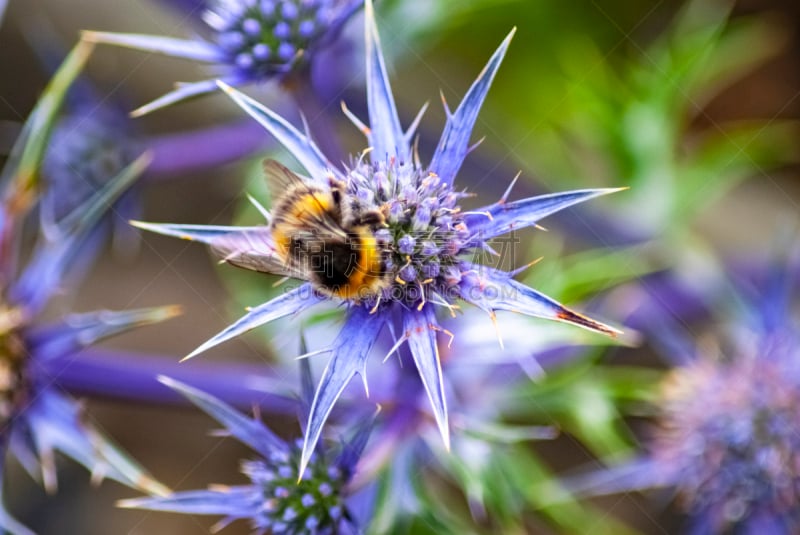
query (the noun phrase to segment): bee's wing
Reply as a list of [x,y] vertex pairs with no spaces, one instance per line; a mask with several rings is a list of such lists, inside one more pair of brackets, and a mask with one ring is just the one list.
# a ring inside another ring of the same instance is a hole
[[217,237],[210,243],[212,252],[226,262],[239,267],[255,271],[269,273],[296,278],[305,279],[306,277],[303,271],[296,266],[291,265],[282,259],[281,255],[277,252],[268,227],[259,227],[240,232],[230,233]]
[[273,159],[267,158],[262,162],[262,166],[270,193],[275,198],[279,197],[291,189],[298,186],[307,186],[304,180],[298,175],[289,169]]
[[[278,197],[291,190],[296,190],[304,191],[316,199],[321,205],[325,204],[319,196],[327,194],[321,191],[319,187],[310,184],[301,177],[275,160],[269,158],[264,160],[262,164],[268,186],[273,197]],[[316,227],[327,232],[329,236],[335,236],[342,239],[346,239],[346,234],[343,230],[338,217],[332,217],[328,210],[320,210],[320,214],[308,214],[315,218]],[[294,222],[298,226],[302,226],[302,223]]]

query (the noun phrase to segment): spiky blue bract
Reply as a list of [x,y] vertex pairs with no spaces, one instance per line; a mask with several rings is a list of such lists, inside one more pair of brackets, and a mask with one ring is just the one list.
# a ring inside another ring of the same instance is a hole
[[[515,275],[465,260],[492,249],[486,241],[512,229],[533,226],[541,218],[585,200],[616,191],[612,189],[578,191],[507,202],[506,198],[467,214],[458,206],[465,193],[455,190],[452,181],[468,151],[469,136],[483,100],[512,36],[502,42],[454,115],[448,113],[447,126],[433,163],[423,168],[409,141],[420,116],[406,133],[402,130],[381,51],[372,3],[367,0],[365,25],[367,86],[370,126],[365,125],[344,108],[346,113],[366,136],[371,148],[341,168],[331,165],[311,138],[262,105],[222,82],[219,87],[291,152],[310,176],[301,179],[317,188],[328,189],[332,180],[342,183],[349,207],[356,213],[381,213],[385,223],[372,228],[387,276],[381,288],[343,300],[347,310],[344,328],[329,346],[330,360],[317,388],[308,419],[301,462],[301,474],[307,464],[333,406],[355,374],[363,375],[371,348],[384,326],[399,323],[404,336],[397,348],[407,342],[445,444],[449,439],[445,384],[437,349],[436,307],[453,311],[459,298],[475,304],[494,317],[494,310],[508,310],[574,324],[613,337],[618,331],[579,314],[511,278]],[[209,243],[222,259],[236,266],[301,278],[310,278],[275,254],[270,226],[236,231],[165,225],[138,224],[162,233],[192,238]],[[200,348],[207,349],[230,337],[218,335]],[[263,305],[270,310],[284,298]]]
[[484,70],[470,88],[455,113],[450,113],[446,106],[447,122],[444,131],[431,161],[430,169],[437,173],[445,183],[452,184],[468,152],[470,137],[481,107],[497,71],[501,64],[516,29],[513,29],[505,39],[490,59]]
[[200,353],[223,342],[238,336],[248,331],[282,317],[295,314],[316,303],[320,299],[314,295],[310,284],[306,284],[283,294],[268,302],[253,308],[244,316],[214,337],[203,344],[186,356],[184,360],[191,358]]
[[431,404],[437,424],[447,449],[450,445],[448,418],[441,364],[437,341],[437,324],[433,305],[426,305],[420,310],[403,310],[403,325],[410,350],[424,387]]
[[[337,37],[342,27],[362,5],[362,0],[218,0],[208,3],[202,17],[213,37],[209,41],[201,38],[185,39],[153,35],[85,31],[82,38],[90,42],[104,43],[182,58],[209,64],[221,71],[223,80],[234,85],[283,78],[310,64],[316,52],[327,45]],[[136,117],[189,98],[211,92],[215,87],[215,79],[177,85],[176,89],[134,111]]]
[[[658,422],[646,453],[636,460],[579,478],[572,482],[571,489],[583,494],[607,494],[654,488],[672,488],[677,496],[679,506],[686,515],[691,533],[765,533],[783,535],[797,533],[800,527],[800,372],[797,349],[800,345],[800,326],[792,302],[797,296],[790,284],[798,272],[796,266],[772,266],[766,278],[757,281],[755,288],[743,285],[742,292],[731,300],[745,306],[718,331],[723,337],[715,343],[691,344],[689,339],[663,344],[666,349],[682,349],[687,355],[669,361],[685,363],[668,373],[655,400]],[[666,325],[670,337],[687,338],[683,330]]]
[[301,459],[301,475],[308,463],[316,445],[320,438],[323,426],[336,402],[352,378],[357,374],[361,375],[367,389],[366,363],[370,350],[387,320],[382,314],[372,314],[364,307],[353,307],[353,309],[341,331],[331,346],[332,356],[322,375],[311,406]]
[[143,154],[132,162],[105,184],[98,188],[93,195],[77,206],[67,215],[51,228],[45,228],[40,240],[40,246],[34,251],[28,267],[9,288],[9,296],[14,300],[24,302],[31,312],[40,310],[60,284],[69,266],[75,262],[82,242],[119,195],[141,176],[150,161],[149,154]]
[[162,376],[161,381],[181,394],[224,426],[226,431],[251,448],[259,455],[257,460],[242,461],[242,472],[251,480],[251,484],[231,487],[217,485],[207,490],[178,492],[169,496],[125,500],[119,504],[125,507],[193,514],[223,515],[224,519],[217,525],[218,529],[237,519],[248,519],[256,533],[265,533],[293,535],[304,533],[359,533],[347,504],[347,486],[353,476],[373,424],[373,418],[366,419],[348,442],[344,443],[337,454],[325,451],[320,447],[310,460],[307,472],[300,476],[297,465],[302,443],[298,441],[293,443],[284,442],[260,421],[243,415],[220,400],[192,387]]
[[317,147],[307,134],[302,133],[281,116],[249,97],[235,90],[223,81],[218,80],[217,85],[231,97],[236,103],[258,122],[295,157],[314,179],[321,180],[332,173],[335,166],[327,161],[321,150]]
[[600,189],[578,190],[560,193],[542,195],[508,203],[505,198],[492,205],[483,208],[465,216],[465,222],[471,233],[481,240],[487,240],[513,231],[536,225],[538,221],[552,214],[569,207],[606,194],[624,190],[625,188],[617,189]]
[[367,1],[365,9],[366,13],[366,55],[367,93],[370,127],[368,140],[374,152],[374,158],[379,161],[395,157],[404,162],[409,162],[411,155],[410,148],[406,140],[402,129],[388,77],[379,39],[372,3]]

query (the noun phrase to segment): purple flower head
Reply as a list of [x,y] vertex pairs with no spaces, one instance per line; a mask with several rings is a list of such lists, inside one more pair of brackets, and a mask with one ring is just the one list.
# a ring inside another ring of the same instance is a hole
[[[82,103],[60,119],[55,128],[43,164],[42,172],[48,184],[41,201],[43,218],[52,222],[59,221],[88,199],[110,179],[116,176],[142,153],[143,142],[137,137],[129,119],[121,110],[92,101]],[[140,199],[135,187],[122,195],[96,230],[102,235],[112,231],[115,247],[122,252],[136,247],[136,237],[126,222],[140,213]],[[99,249],[102,241],[94,239],[92,245],[94,251]],[[91,258],[89,251],[84,250],[85,258]]]
[[[266,170],[276,181],[289,180],[298,191],[305,191],[313,207],[339,204],[354,226],[336,247],[351,254],[325,252],[296,263],[286,257],[290,249],[308,251],[316,244],[314,227],[290,238],[279,224],[266,226],[232,227],[137,223],[140,228],[209,244],[227,263],[251,269],[282,274],[307,281],[271,301],[251,309],[248,314],[189,354],[187,359],[266,322],[305,310],[319,301],[332,299],[347,304],[347,320],[330,347],[331,359],[319,385],[310,412],[300,470],[305,466],[334,404],[352,378],[359,373],[366,383],[365,367],[374,342],[386,325],[397,321],[402,343],[408,344],[446,446],[450,438],[441,367],[436,342],[438,310],[453,312],[459,299],[474,304],[492,316],[501,309],[569,323],[612,336],[618,331],[577,313],[513,279],[514,274],[474,263],[471,259],[488,247],[487,241],[514,230],[531,226],[542,218],[567,207],[616,190],[581,190],[508,202],[507,197],[471,213],[459,210],[453,181],[469,150],[469,138],[479,110],[512,36],[505,39],[455,112],[449,112],[444,132],[429,166],[420,166],[411,143],[419,117],[408,131],[401,128],[379,43],[372,5],[366,2],[366,61],[369,128],[346,110],[347,115],[367,137],[371,150],[352,161],[343,171],[327,160],[314,142],[275,113],[227,85],[219,83],[229,96],[291,151],[308,173],[308,178],[298,177],[272,160],[265,163]],[[419,243],[431,240],[440,251],[437,256],[425,255]],[[401,240],[407,235],[416,237],[413,251]],[[376,240],[380,230],[388,230],[389,241]],[[424,217],[415,217],[419,210],[426,210]],[[342,225],[322,219],[327,226]],[[312,259],[323,266],[315,269]],[[307,217],[301,209],[297,218]]]
[[140,154],[141,150],[132,134],[132,126],[123,112],[96,104],[89,109],[82,107],[63,117],[56,126],[43,165],[43,171],[49,183],[43,203],[53,203],[55,219],[59,220],[87,199],[109,179],[115,176]]
[[[251,1],[247,0],[215,0],[209,2],[201,17],[212,33],[212,38],[207,41],[200,38],[189,40],[149,35],[96,32],[85,32],[84,38],[93,42],[100,42],[160,53],[207,63],[222,68],[225,82],[234,85],[283,77],[309,64],[317,50],[330,44],[338,35],[342,27],[361,6],[363,0],[324,0],[317,2],[298,0]],[[184,99],[213,91],[216,87],[214,79],[185,84],[135,111],[134,115],[141,115]]]
[[255,532],[292,535],[312,532],[319,533],[357,533],[358,529],[348,507],[348,486],[355,472],[356,465],[369,437],[373,418],[368,418],[336,455],[320,446],[310,460],[306,471],[301,477],[298,468],[303,446],[303,441],[287,443],[272,432],[259,420],[249,418],[218,399],[172,379],[161,377],[161,381],[183,395],[223,425],[231,434],[259,454],[257,459],[242,462],[242,472],[251,480],[249,485],[229,487],[218,486],[208,490],[178,492],[168,496],[126,500],[120,503],[126,507],[194,514],[224,515],[223,526],[236,519],[249,519]]
[[663,345],[684,354],[669,360],[686,363],[667,374],[657,399],[658,422],[646,455],[637,460],[576,481],[574,488],[583,494],[604,494],[656,487],[672,487],[677,494],[679,507],[687,514],[694,533],[760,533],[783,534],[797,533],[800,528],[800,378],[799,368],[800,326],[789,305],[790,286],[788,269],[780,268],[759,284],[761,300],[739,299],[745,303],[744,314],[726,326],[727,336],[720,337],[721,354],[709,352],[709,345],[695,346],[662,319],[663,328],[671,339]]

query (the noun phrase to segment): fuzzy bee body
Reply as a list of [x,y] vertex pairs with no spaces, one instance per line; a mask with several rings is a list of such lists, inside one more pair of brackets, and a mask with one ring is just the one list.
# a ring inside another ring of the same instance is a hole
[[344,184],[331,179],[329,189],[308,183],[274,160],[265,160],[264,167],[272,193],[278,196],[272,211],[271,232],[276,259],[284,264],[285,272],[312,282],[316,288],[325,294],[358,301],[375,296],[392,281],[387,268],[388,249],[375,237],[375,232],[383,223],[383,216],[375,211],[361,212],[346,194]]

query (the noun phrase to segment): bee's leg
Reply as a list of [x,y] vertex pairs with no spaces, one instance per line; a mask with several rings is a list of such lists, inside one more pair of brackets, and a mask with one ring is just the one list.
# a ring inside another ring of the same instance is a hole
[[371,226],[369,227],[381,226],[385,223],[385,219],[383,214],[377,210],[371,210],[360,214],[359,219],[359,224],[364,225]]

